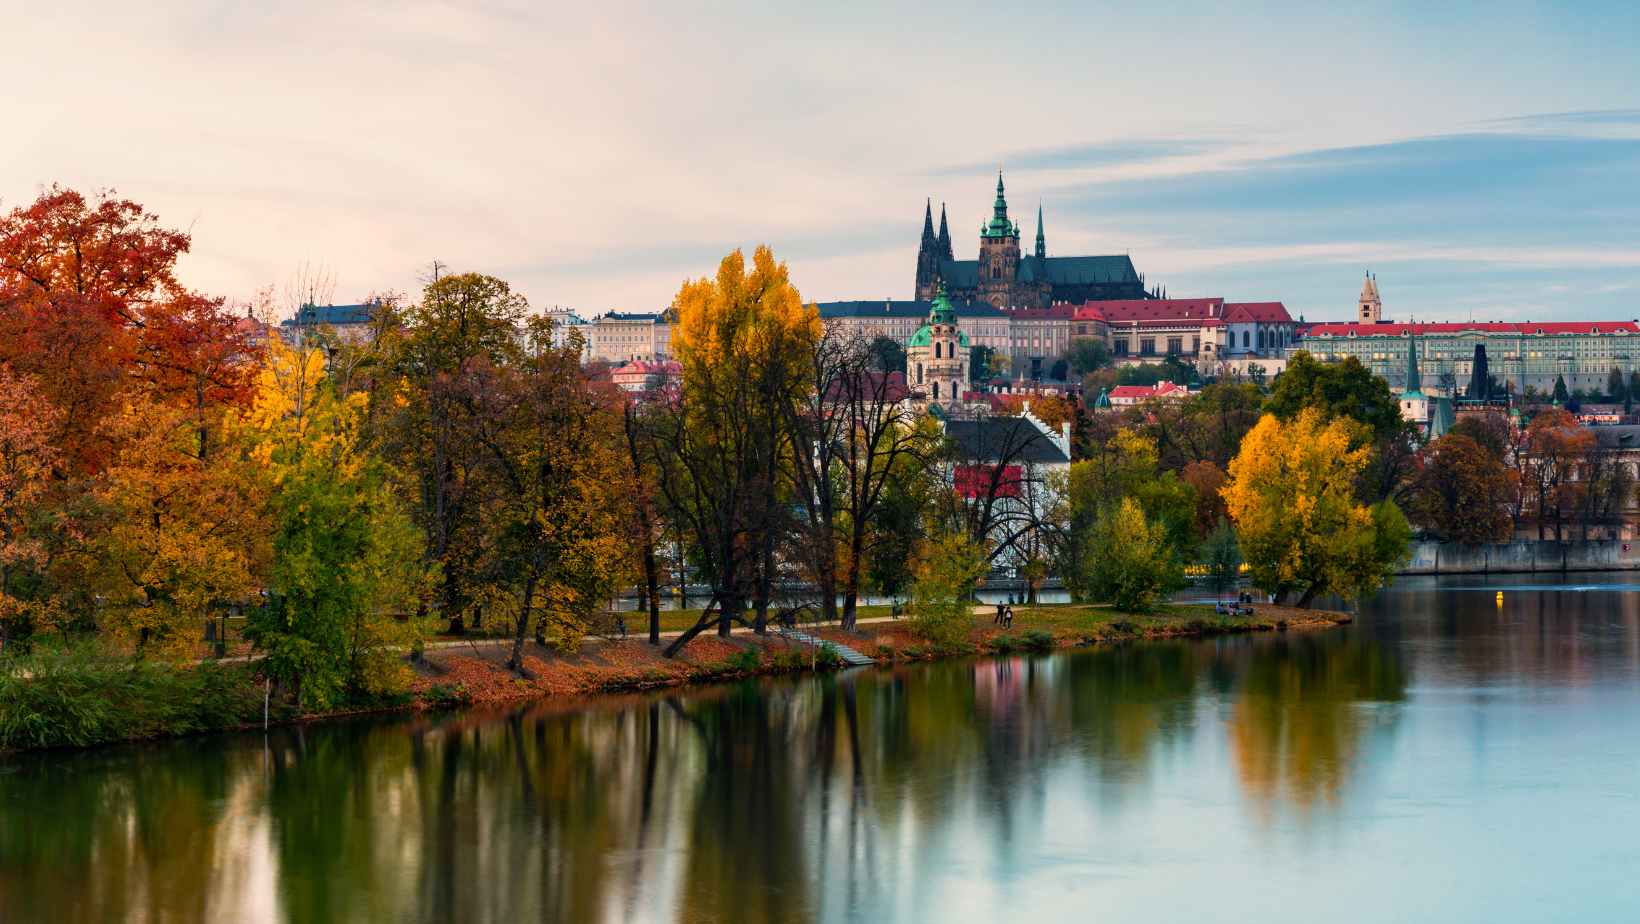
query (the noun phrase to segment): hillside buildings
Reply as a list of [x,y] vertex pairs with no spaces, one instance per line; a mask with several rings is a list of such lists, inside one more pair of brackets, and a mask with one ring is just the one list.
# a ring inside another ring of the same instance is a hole
[[1171,356],[1209,373],[1222,364],[1246,364],[1262,360],[1270,373],[1284,363],[1285,349],[1297,340],[1297,326],[1281,302],[1226,303],[1222,298],[1172,299],[1159,298],[1086,303],[1074,309],[1074,336],[1105,339],[1113,358],[1119,363],[1160,362]]
[[1640,368],[1640,326],[1633,321],[1575,322],[1336,323],[1311,325],[1289,351],[1306,350],[1321,361],[1340,361],[1352,356],[1395,388],[1404,388],[1408,381],[1409,356],[1417,340],[1422,373],[1439,393],[1450,395],[1470,379],[1476,344],[1485,346],[1490,375],[1518,395],[1552,392],[1557,378],[1563,377],[1568,390],[1603,391],[1613,367],[1627,376]]

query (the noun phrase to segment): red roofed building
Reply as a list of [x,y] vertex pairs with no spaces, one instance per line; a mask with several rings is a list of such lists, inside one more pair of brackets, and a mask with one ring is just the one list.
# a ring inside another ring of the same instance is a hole
[[674,361],[657,361],[635,360],[613,368],[610,373],[611,381],[623,391],[638,393],[655,390],[681,380],[681,365]]
[[1190,394],[1187,387],[1168,382],[1162,382],[1151,386],[1129,385],[1116,386],[1108,392],[1109,405],[1118,409],[1135,406],[1152,400],[1182,398]]
[[1229,303],[1220,298],[1119,300],[1083,304],[1076,309],[1073,321],[1075,336],[1104,337],[1118,362],[1158,362],[1171,355],[1207,370],[1223,363],[1261,358],[1279,366],[1286,348],[1296,339],[1296,325],[1281,302]]

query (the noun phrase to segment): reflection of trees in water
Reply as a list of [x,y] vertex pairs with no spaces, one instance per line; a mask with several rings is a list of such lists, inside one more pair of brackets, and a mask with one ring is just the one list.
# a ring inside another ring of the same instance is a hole
[[[1105,804],[1117,805],[1149,778],[1158,753],[1195,735],[1202,682],[1231,696],[1231,748],[1246,789],[1265,803],[1288,797],[1303,806],[1336,797],[1362,738],[1354,703],[1402,698],[1401,667],[1366,645],[1328,645],[1303,637],[1219,645],[1155,643],[1045,658],[989,659],[608,700],[582,707],[548,703],[501,717],[475,715],[295,728],[259,738],[205,739],[68,761],[87,772],[12,773],[0,779],[0,919],[47,907],[58,921],[256,917],[257,876],[269,881],[287,920],[622,920],[641,917],[780,922],[877,907],[914,915],[951,862],[986,855],[1006,865],[1034,844],[1046,822],[1043,792],[1056,769],[1090,781]],[[35,804],[65,807],[45,818],[27,810]]]
[[1365,703],[1398,703],[1405,698],[1406,676],[1400,661],[1378,645],[1342,640],[1341,636],[1283,636],[1229,649],[1241,681],[1229,713],[1228,734],[1231,756],[1244,791],[1267,821],[1280,803],[1289,803],[1304,815],[1320,804],[1336,805],[1358,761],[1364,739],[1378,719],[1359,707]]
[[14,766],[0,767],[0,921],[100,922],[126,920],[206,920],[217,916],[245,892],[244,869],[224,864],[242,849],[241,831],[225,830],[215,823],[225,813],[239,814],[231,779],[246,755],[227,749],[209,749],[182,764],[141,748],[68,756],[20,757]]

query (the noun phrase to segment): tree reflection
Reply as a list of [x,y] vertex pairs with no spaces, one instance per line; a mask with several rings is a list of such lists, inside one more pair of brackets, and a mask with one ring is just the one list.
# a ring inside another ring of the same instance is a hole
[[1365,703],[1398,703],[1405,698],[1406,678],[1401,662],[1384,647],[1317,636],[1282,636],[1236,647],[1232,655],[1241,684],[1230,710],[1228,733],[1231,756],[1243,789],[1265,820],[1284,802],[1306,815],[1320,804],[1336,805],[1359,760],[1363,739],[1377,721],[1360,707]]
[[1285,800],[1304,809],[1338,800],[1367,733],[1360,703],[1400,701],[1406,677],[1387,647],[1320,635],[1211,643],[1153,643],[1043,657],[992,658],[573,703],[550,702],[511,712],[339,723],[70,757],[25,758],[0,779],[0,919],[106,920],[628,920],[633,918],[777,922],[857,915],[865,908],[911,915],[937,898],[952,864],[980,862],[1013,869],[1030,862],[1050,823],[1046,793],[1058,778],[1090,786],[1100,809],[1125,809],[1158,772],[1158,755],[1199,742],[1200,716],[1228,700],[1230,754],[1245,792],[1267,810]]

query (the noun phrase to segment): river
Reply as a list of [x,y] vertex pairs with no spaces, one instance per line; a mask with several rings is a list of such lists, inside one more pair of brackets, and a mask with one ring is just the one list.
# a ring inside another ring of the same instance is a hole
[[1408,578],[1363,605],[1357,623],[1340,630],[1159,643],[737,684],[652,696],[549,703],[507,713],[398,717],[0,760],[0,922],[961,921],[1633,921],[1640,916],[1640,583],[1625,574],[1565,578]]

